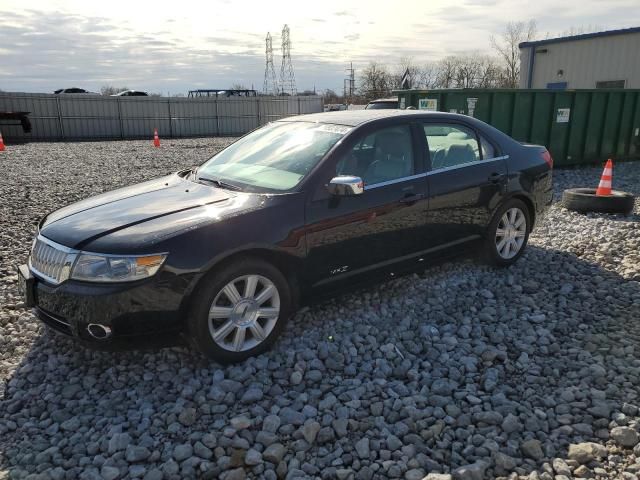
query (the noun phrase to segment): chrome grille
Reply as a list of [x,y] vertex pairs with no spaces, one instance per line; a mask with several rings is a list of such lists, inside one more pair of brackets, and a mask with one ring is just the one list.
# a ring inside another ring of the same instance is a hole
[[58,244],[38,235],[32,249],[29,261],[30,268],[34,274],[41,277],[51,283],[58,284],[68,279],[70,274],[70,270],[77,255],[77,251]]

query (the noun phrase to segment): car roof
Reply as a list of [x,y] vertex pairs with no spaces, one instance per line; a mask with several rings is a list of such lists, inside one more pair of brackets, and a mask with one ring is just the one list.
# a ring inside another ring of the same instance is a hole
[[409,118],[417,116],[424,117],[432,117],[442,119],[463,119],[468,122],[473,119],[465,115],[442,112],[419,110],[379,109],[377,110],[352,110],[318,113],[289,117],[279,120],[281,122],[307,122],[331,124],[341,125],[354,127],[369,122],[386,118]]
[[398,98],[396,97],[390,97],[386,98],[382,98],[373,100],[368,103],[380,103],[387,102],[391,103],[392,102],[396,103],[398,102]]

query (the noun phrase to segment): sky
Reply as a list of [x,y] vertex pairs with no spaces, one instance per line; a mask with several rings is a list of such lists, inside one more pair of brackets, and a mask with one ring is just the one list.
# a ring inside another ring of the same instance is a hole
[[328,88],[341,91],[349,62],[357,71],[373,60],[388,65],[391,70],[397,69],[400,57],[411,57],[416,64],[435,61],[447,55],[475,52],[491,54],[490,35],[499,35],[506,22],[536,20],[540,36],[561,34],[573,27],[598,26],[605,30],[640,26],[639,0],[539,0],[533,1],[497,0],[406,0],[399,2],[372,0],[325,0],[318,2],[279,0],[244,1],[222,0],[141,1],[47,0],[0,0],[0,89],[7,91],[50,92],[58,88],[79,87],[98,92],[103,85],[125,86],[146,91],[173,94],[199,88],[228,88],[235,83],[262,90],[265,64],[265,37],[268,31],[273,37],[275,70],[279,76],[281,57],[281,31],[284,24],[289,24],[292,46],[292,59],[298,90]]

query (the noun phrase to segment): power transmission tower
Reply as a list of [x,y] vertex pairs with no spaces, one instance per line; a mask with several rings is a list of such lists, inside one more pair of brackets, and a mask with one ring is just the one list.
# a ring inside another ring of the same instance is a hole
[[291,50],[290,31],[288,25],[285,24],[282,31],[282,61],[280,77],[280,90],[282,94],[296,95],[297,93],[293,68],[291,58]]
[[274,64],[273,59],[273,54],[272,37],[268,31],[265,42],[266,44],[266,62],[264,80],[263,93],[267,95],[278,95],[278,88]]

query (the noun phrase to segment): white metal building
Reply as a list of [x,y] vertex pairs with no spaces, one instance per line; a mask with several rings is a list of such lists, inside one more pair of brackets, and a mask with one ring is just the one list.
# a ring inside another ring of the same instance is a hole
[[521,55],[520,88],[584,89],[605,88],[640,88],[640,27],[593,33],[528,42],[524,42],[519,45]]

